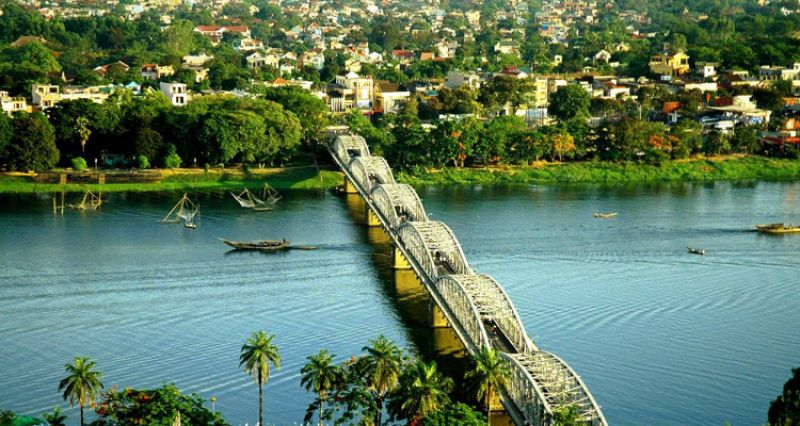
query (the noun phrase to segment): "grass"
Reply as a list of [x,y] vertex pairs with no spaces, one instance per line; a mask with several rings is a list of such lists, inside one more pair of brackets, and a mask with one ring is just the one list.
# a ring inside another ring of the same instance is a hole
[[[586,162],[572,163],[540,163],[529,166],[504,166],[477,168],[416,169],[411,171],[397,173],[398,181],[414,185],[483,184],[510,183],[603,183],[736,180],[800,180],[800,161],[796,160],[737,155],[725,157],[703,158],[668,162],[658,166],[627,163]],[[285,168],[259,169],[246,173],[239,170],[222,170],[180,169],[162,171],[163,180],[159,183],[70,184],[66,185],[35,183],[30,175],[18,174],[0,175],[0,193],[21,193],[66,191],[70,192],[95,191],[111,192],[130,191],[233,190],[245,187],[260,188],[266,179],[270,185],[280,190],[293,189],[330,189],[341,183],[342,179],[340,172],[325,169],[319,170],[312,165]]]
[[667,162],[659,166],[625,163],[585,162],[575,163],[543,163],[530,166],[516,166],[452,169],[421,169],[398,173],[398,180],[414,185],[433,184],[483,184],[506,183],[606,183],[684,181],[753,180],[800,180],[800,160],[776,159],[752,156],[732,156]]
[[196,169],[162,170],[163,180],[159,183],[130,183],[94,184],[70,184],[64,185],[34,182],[32,176],[13,174],[0,175],[0,193],[30,193],[41,192],[48,193],[57,191],[78,192],[87,191],[100,192],[135,192],[197,190],[228,190],[239,189],[243,187],[260,188],[266,180],[273,187],[280,190],[293,189],[330,189],[341,183],[342,178],[338,172],[329,170],[317,170],[313,165],[287,168],[260,169],[245,173],[239,170],[210,170],[206,172]]

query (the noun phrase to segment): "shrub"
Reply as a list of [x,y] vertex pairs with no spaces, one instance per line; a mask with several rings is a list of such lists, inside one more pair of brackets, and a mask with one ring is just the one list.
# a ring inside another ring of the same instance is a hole
[[87,169],[87,163],[85,159],[81,157],[74,157],[71,161],[72,166],[76,171],[81,172]]
[[169,145],[168,149],[167,154],[164,159],[164,166],[168,168],[175,168],[180,167],[182,160],[176,152],[176,147],[173,145]]
[[209,163],[205,163],[203,167],[205,172],[207,173],[210,169],[210,167],[211,167]]
[[139,155],[137,158],[138,166],[141,169],[146,169],[150,167],[150,163],[147,156],[143,155]]

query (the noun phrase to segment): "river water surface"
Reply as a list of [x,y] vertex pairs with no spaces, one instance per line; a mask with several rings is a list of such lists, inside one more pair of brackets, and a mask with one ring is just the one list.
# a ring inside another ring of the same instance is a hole
[[[404,283],[410,279],[392,272],[385,237],[358,224],[363,206],[358,200],[319,193],[289,192],[273,212],[254,213],[240,208],[226,193],[192,194],[202,205],[201,227],[196,231],[157,223],[181,194],[110,194],[100,212],[53,214],[50,195],[0,195],[0,407],[35,416],[64,404],[56,388],[65,364],[77,355],[93,357],[106,385],[148,387],[174,381],[183,390],[218,397],[216,406],[233,425],[256,423],[257,388],[238,366],[239,349],[251,330],[264,329],[274,334],[284,360],[266,386],[265,418],[272,424],[299,424],[312,397],[299,386],[299,371],[306,357],[325,347],[341,360],[358,353],[368,340],[382,333],[412,351],[436,358],[452,349],[451,337],[425,327],[425,301]],[[764,424],[769,401],[779,395],[792,367],[800,367],[800,235],[776,237],[746,231],[758,222],[800,222],[800,183],[711,183],[605,186],[430,187],[418,190],[432,219],[444,221],[455,231],[474,270],[494,276],[510,294],[533,340],[563,358],[583,377],[612,425],[750,425]],[[319,246],[320,250],[270,254],[230,252],[216,237],[244,240],[276,237]],[[619,211],[616,219],[592,219],[592,212]],[[688,254],[687,245],[707,249],[706,257]],[[71,424],[77,424],[77,410],[69,410]]]

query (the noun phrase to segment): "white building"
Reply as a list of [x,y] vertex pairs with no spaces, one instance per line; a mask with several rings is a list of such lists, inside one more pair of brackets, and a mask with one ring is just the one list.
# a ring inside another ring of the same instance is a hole
[[168,83],[160,82],[160,91],[166,95],[174,106],[182,106],[187,104],[189,100],[189,96],[187,92],[187,88],[186,84],[180,83]]
[[0,91],[0,110],[5,113],[9,115],[15,112],[20,111],[27,111],[28,107],[26,99],[23,97],[13,97],[9,96],[8,92],[4,91]]

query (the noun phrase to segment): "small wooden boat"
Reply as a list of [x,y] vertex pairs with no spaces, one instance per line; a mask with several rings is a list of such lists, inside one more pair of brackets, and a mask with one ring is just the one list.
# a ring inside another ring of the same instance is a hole
[[706,252],[705,249],[700,249],[689,247],[688,248],[688,252],[693,254],[697,254],[703,256],[704,256]]
[[771,224],[762,224],[756,225],[757,231],[764,233],[775,234],[800,233],[800,226],[796,226],[791,224],[777,223]]
[[261,240],[246,242],[233,241],[220,238],[222,242],[238,250],[250,250],[271,251],[284,250],[289,248],[289,242],[284,239],[282,240]]
[[616,212],[612,212],[608,213],[594,213],[593,216],[595,218],[613,218],[617,216],[619,214]]

